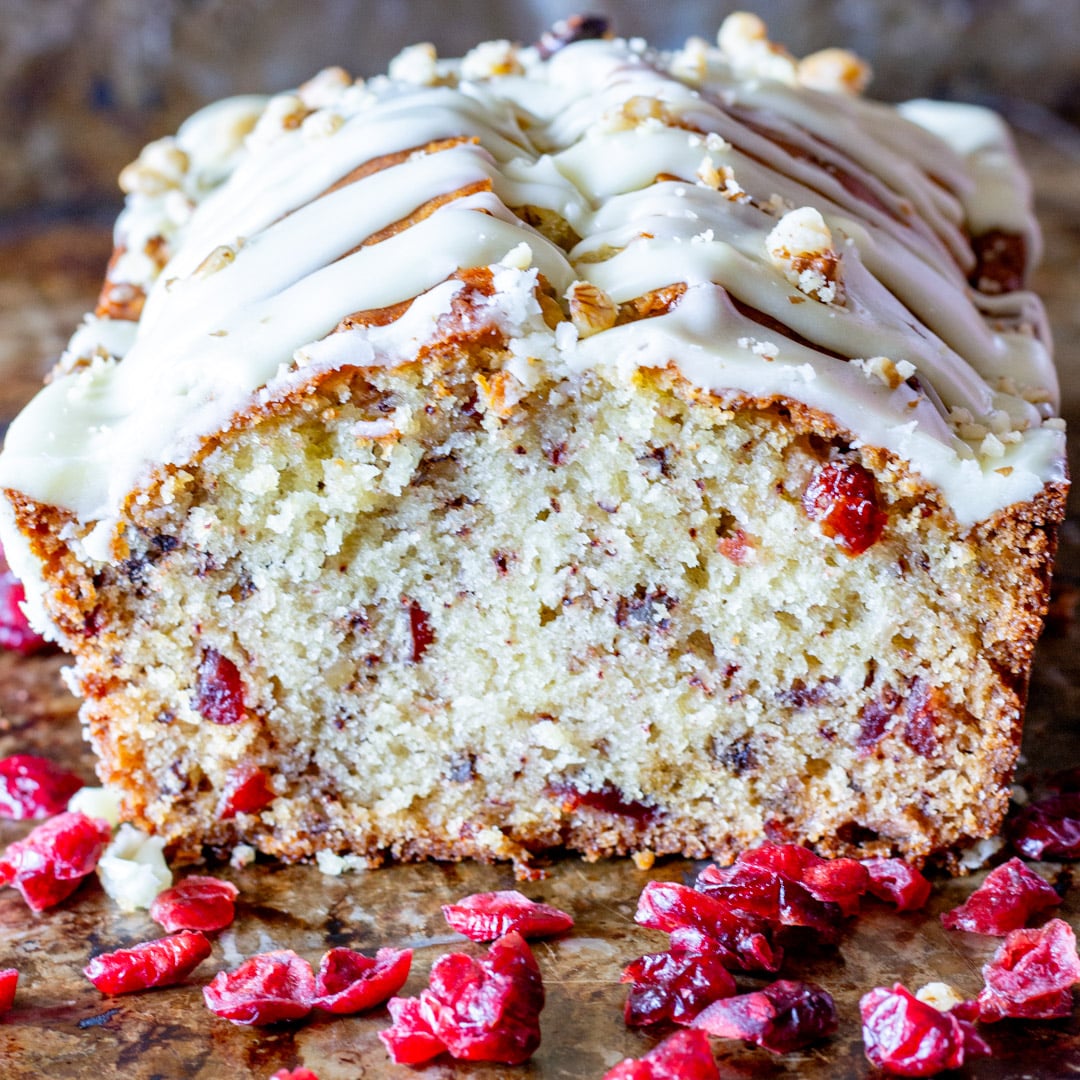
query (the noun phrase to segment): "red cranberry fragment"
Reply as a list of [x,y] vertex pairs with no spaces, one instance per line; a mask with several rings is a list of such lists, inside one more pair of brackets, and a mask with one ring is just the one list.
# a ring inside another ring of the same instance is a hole
[[836,539],[841,549],[850,556],[860,555],[881,537],[888,516],[878,507],[878,496],[873,476],[861,464],[851,461],[833,461],[818,466],[802,496],[802,505],[807,516],[818,523],[825,536]]
[[277,797],[270,784],[270,776],[265,768],[251,764],[235,766],[227,775],[219,806],[218,814],[219,820],[230,820],[238,814],[256,814],[267,806]]
[[311,1011],[315,992],[314,974],[309,963],[289,949],[255,955],[231,972],[220,972],[202,991],[209,1009],[217,1015],[234,1023],[246,1025],[264,1025],[303,1018]]
[[720,1075],[713,1057],[708,1037],[704,1032],[696,1029],[685,1029],[677,1032],[639,1059],[627,1059],[615,1066],[604,1075],[603,1080],[720,1080]]
[[476,942],[488,942],[515,930],[525,938],[550,936],[565,932],[573,927],[574,921],[570,915],[549,905],[532,901],[516,890],[473,894],[454,904],[442,905],[442,912],[451,928]]
[[0,760],[0,817],[17,820],[46,818],[62,812],[73,794],[85,785],[77,774],[62,768],[48,759],[28,754],[18,754]]
[[432,967],[429,986],[415,999],[392,999],[389,1005],[394,1026],[379,1033],[394,1062],[416,1064],[436,1056],[445,1049],[455,1059],[520,1064],[532,1056],[540,1042],[539,1014],[544,1005],[544,992],[539,969],[524,937],[514,931],[492,943],[487,956],[479,960],[457,952],[441,956]]
[[968,1021],[960,1019],[951,1012],[943,1012],[919,1000],[900,983],[895,983],[892,989],[876,988],[861,998],[860,1005],[865,1053],[872,1064],[890,1075],[917,1077],[931,1076],[948,1069],[960,1068],[968,1057],[989,1054],[989,1048]]
[[426,651],[435,642],[435,634],[430,624],[428,614],[416,601],[408,601],[409,624],[411,640],[411,662],[416,663],[421,661]]
[[747,1040],[775,1053],[783,1053],[804,1048],[836,1031],[838,1024],[836,1009],[831,994],[815,984],[791,980],[778,980],[761,990],[716,1001],[701,1012],[692,1024],[714,1036]]
[[1007,821],[1005,831],[1013,847],[1028,859],[1050,858],[1063,859],[1080,859],[1080,792],[1066,791],[1026,805]]
[[582,791],[569,782],[561,781],[548,786],[551,793],[561,800],[563,810],[568,813],[583,807],[633,819],[645,823],[653,821],[660,814],[659,807],[647,805],[639,801],[627,800],[619,789],[606,781],[597,789]]
[[1024,926],[1031,915],[1061,904],[1061,898],[1047,882],[1014,857],[990,872],[980,887],[973,892],[963,904],[941,915],[942,923],[946,928],[996,936],[1003,936]]
[[173,985],[181,980],[212,953],[210,942],[202,933],[185,931],[174,935],[94,957],[83,970],[87,978],[103,993],[114,995]]
[[235,901],[239,891],[232,883],[211,877],[194,875],[183,879],[174,886],[165,890],[154,899],[150,909],[150,917],[167,931],[192,930],[211,932],[223,929],[231,924],[235,916]]
[[243,720],[245,715],[244,688],[237,665],[213,648],[206,648],[197,671],[195,709],[206,719],[219,725],[231,725]]
[[738,863],[768,868],[790,881],[800,884],[818,901],[837,904],[846,917],[858,911],[860,897],[868,890],[869,875],[865,867],[856,860],[848,858],[826,859],[799,845],[765,843],[741,854]]
[[19,974],[17,970],[13,968],[0,970],[0,1014],[6,1013],[13,1005]]
[[79,812],[64,812],[35,827],[24,839],[11,844],[0,858],[0,885],[10,885],[18,889],[32,910],[39,912],[58,903],[74,892],[83,878],[92,873],[111,835],[111,826],[104,819],[93,819]]
[[930,898],[931,883],[917,868],[898,858],[875,857],[862,861],[869,874],[868,892],[879,899],[895,904],[898,912],[922,909]]
[[281,1069],[271,1075],[270,1080],[319,1080],[319,1076],[311,1070],[301,1066],[291,1070]]
[[983,971],[985,985],[978,998],[979,1018],[984,1021],[995,1021],[1005,1017],[1043,1019],[1067,1016],[1072,1013],[1072,987],[1080,978],[1080,958],[1077,954],[1076,938],[1070,924],[1056,917],[1040,928],[1015,930],[1007,936]]
[[385,1002],[403,986],[408,976],[412,958],[412,950],[379,949],[374,959],[347,948],[330,949],[322,959],[315,981],[314,1006],[335,1014],[349,1014],[373,1008]]
[[[721,899],[676,883],[649,881],[642,891],[635,916],[637,922],[646,927],[672,933],[674,948],[676,934],[680,935],[678,946],[689,950],[720,955],[732,964],[746,970],[774,971],[779,968],[782,956],[768,936],[768,927],[754,916],[735,911]],[[704,943],[704,938],[711,939],[711,947]]]
[[[25,597],[24,587],[11,571],[5,568],[0,571],[0,648],[17,652],[23,655],[30,655],[48,646],[47,641],[31,627],[21,607]],[[0,551],[0,566],[4,566],[2,550]]]
[[621,981],[633,983],[624,1008],[625,1023],[629,1026],[644,1026],[666,1021],[687,1024],[713,1001],[733,995],[736,989],[735,981],[716,955],[669,951],[644,955],[634,960],[624,969]]

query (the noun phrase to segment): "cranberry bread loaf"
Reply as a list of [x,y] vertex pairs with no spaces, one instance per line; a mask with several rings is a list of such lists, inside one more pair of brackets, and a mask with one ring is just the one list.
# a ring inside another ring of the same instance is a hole
[[588,39],[596,21],[573,23],[530,49],[489,41],[456,62],[416,45],[365,84],[333,68],[292,93],[219,102],[146,150],[120,178],[129,196],[99,307],[79,329],[46,386],[11,427],[0,463],[4,547],[27,586],[32,619],[65,646],[102,779],[120,791],[127,816],[186,852],[243,842],[290,860],[324,852],[361,857],[528,859],[543,849],[726,855],[765,836],[808,842],[824,852],[899,853],[917,860],[994,834],[1005,809],[1065,492],[1064,438],[1042,306],[1023,286],[1038,244],[1027,185],[999,119],[979,108],[918,102],[895,109],[862,98],[863,65],[836,49],[797,61],[769,41],[751,15],[726,20],[715,47],[698,38],[669,54],[634,40]]

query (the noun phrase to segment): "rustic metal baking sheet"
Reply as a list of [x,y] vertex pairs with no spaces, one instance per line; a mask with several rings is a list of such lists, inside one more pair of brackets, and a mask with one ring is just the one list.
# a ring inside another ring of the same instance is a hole
[[[213,956],[181,987],[109,999],[84,980],[80,970],[92,954],[142,941],[161,933],[144,913],[121,915],[93,880],[57,909],[35,917],[12,890],[0,890],[0,967],[15,966],[22,972],[15,1008],[0,1020],[0,1077],[25,1078],[266,1078],[279,1068],[305,1064],[325,1080],[416,1076],[418,1071],[390,1064],[376,1033],[388,1023],[386,1012],[257,1030],[236,1027],[208,1013],[198,988],[217,971],[266,948],[291,948],[315,962],[329,946],[409,946],[417,951],[406,993],[422,987],[433,959],[451,948],[476,949],[448,931],[438,907],[470,892],[515,886],[510,868],[429,864],[326,877],[313,867],[260,863],[241,871],[215,868],[242,890],[236,924],[217,938]],[[683,860],[663,861],[646,874],[625,859],[588,864],[570,857],[555,864],[547,880],[522,886],[530,895],[571,911],[578,923],[572,936],[535,946],[548,994],[541,1048],[530,1064],[516,1068],[439,1062],[418,1073],[430,1077],[599,1078],[616,1060],[645,1052],[658,1038],[624,1028],[620,968],[636,954],[665,947],[666,937],[637,927],[632,918],[637,895],[650,877],[685,881],[696,868]],[[938,881],[928,912],[898,916],[872,901],[839,947],[792,960],[784,974],[818,981],[835,996],[842,1020],[839,1033],[810,1052],[779,1057],[735,1042],[714,1042],[722,1076],[843,1080],[874,1075],[862,1054],[856,1002],[871,986],[944,980],[971,995],[981,986],[980,970],[997,941],[942,929],[937,917],[980,882],[977,875],[964,881]],[[29,395],[94,295],[110,244],[108,225],[26,219],[0,231],[0,421],[6,421]],[[1035,662],[1023,770],[1080,765],[1080,631],[1072,616],[1080,590],[1080,518],[1064,528],[1054,613]],[[1080,163],[1066,147],[1025,139],[1024,154],[1035,177],[1048,251],[1035,285],[1048,300],[1065,383],[1080,373]],[[32,750],[72,761],[90,780],[93,765],[80,740],[74,702],[59,682],[60,656],[27,660],[5,653],[0,656],[0,755]],[[1080,1074],[1080,1018],[1041,1023],[1004,1022],[984,1029],[996,1055],[951,1075],[992,1078],[1063,1077]],[[1070,890],[1060,914],[1080,929],[1080,890]],[[0,824],[0,844],[19,837],[27,825]],[[1047,863],[1038,869],[1049,877],[1063,868]]]

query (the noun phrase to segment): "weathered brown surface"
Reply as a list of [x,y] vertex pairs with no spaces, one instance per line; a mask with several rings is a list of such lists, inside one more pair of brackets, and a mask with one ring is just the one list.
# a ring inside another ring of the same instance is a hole
[[[331,878],[313,868],[260,864],[242,871],[214,868],[240,886],[241,898],[235,927],[218,936],[213,956],[182,987],[112,999],[100,995],[79,973],[90,956],[161,934],[144,913],[121,915],[93,880],[57,909],[35,917],[12,890],[0,890],[0,967],[15,966],[23,972],[14,1010],[0,1019],[0,1076],[15,1078],[179,1078],[268,1077],[277,1069],[304,1063],[324,1080],[417,1076],[596,1078],[623,1056],[640,1055],[658,1040],[624,1028],[619,973],[629,958],[665,946],[666,937],[637,927],[632,918],[637,895],[647,879],[688,880],[695,866],[677,859],[642,873],[628,860],[588,864],[569,858],[555,865],[548,880],[522,887],[530,895],[567,909],[578,921],[572,936],[535,947],[548,991],[542,1047],[530,1065],[518,1068],[437,1063],[419,1072],[390,1064],[375,1034],[388,1023],[385,1010],[366,1017],[324,1019],[268,1030],[246,1030],[214,1018],[203,1006],[199,985],[254,952],[287,946],[316,962],[327,947],[409,946],[417,950],[407,994],[423,986],[432,961],[449,948],[479,950],[448,931],[438,907],[471,891],[515,887],[510,868],[432,865],[398,867]],[[972,995],[981,985],[980,968],[996,947],[996,940],[942,930],[937,918],[982,880],[978,875],[964,881],[939,880],[928,913],[900,916],[872,901],[838,948],[791,959],[784,974],[819,982],[835,996],[841,1017],[840,1032],[813,1052],[779,1058],[737,1043],[714,1042],[722,1076],[846,1080],[874,1075],[862,1055],[856,1002],[867,989],[899,980],[912,987],[941,979]],[[62,226],[0,237],[0,426],[29,395],[80,314],[92,304],[109,246],[108,229]],[[1080,592],[1080,522],[1075,515],[1064,528],[1054,620],[1040,648],[1033,678],[1023,771],[1080,765],[1080,629],[1070,615]],[[1049,301],[1065,383],[1080,371],[1080,276],[1076,269],[1080,255],[1080,167],[1044,144],[1024,146],[1040,192],[1049,250],[1035,285]],[[24,659],[0,653],[0,756],[29,750],[74,763],[90,779],[93,764],[80,739],[74,704],[58,680],[62,657]],[[984,1078],[1061,1077],[1080,1074],[1080,1016],[1067,1021],[999,1024],[984,1029],[996,1055],[953,1075]],[[1071,890],[1060,913],[1080,929],[1080,890]],[[0,844],[24,834],[27,825],[0,822]],[[1050,878],[1061,868],[1048,864],[1036,868]]]

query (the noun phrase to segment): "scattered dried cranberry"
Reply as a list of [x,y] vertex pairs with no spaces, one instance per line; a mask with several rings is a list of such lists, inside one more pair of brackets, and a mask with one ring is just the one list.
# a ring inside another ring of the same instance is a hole
[[872,1064],[890,1075],[918,1077],[930,1076],[962,1066],[966,1058],[989,1053],[989,1048],[968,1021],[962,1020],[950,1012],[942,1012],[914,996],[899,982],[892,989],[876,988],[861,998],[860,1005],[865,1053]]
[[[767,926],[752,916],[737,912],[721,900],[707,894],[677,883],[650,881],[642,891],[635,916],[637,922],[646,927],[672,933],[675,946],[675,936],[679,934],[679,947],[701,952],[709,952],[729,958],[732,965],[748,970],[778,970],[782,955],[769,939]],[[713,942],[711,948],[704,944],[703,937]]]
[[526,938],[551,936],[570,930],[574,924],[572,917],[566,913],[549,905],[532,901],[516,890],[473,894],[454,904],[442,905],[442,912],[451,928],[476,942],[488,942],[515,930]]
[[898,911],[909,911],[922,909],[929,899],[931,892],[931,882],[916,868],[898,858],[875,857],[862,862],[869,875],[868,892],[879,899],[895,904]]
[[183,879],[174,886],[165,890],[154,899],[150,909],[150,917],[167,931],[192,930],[211,932],[223,929],[232,923],[235,916],[235,901],[239,891],[232,883],[211,877],[194,875]]
[[410,658],[413,663],[417,663],[421,661],[425,653],[435,640],[435,634],[430,624],[428,613],[415,601],[408,601],[409,624],[411,640],[411,651]]
[[1080,792],[1066,791],[1026,805],[1007,821],[1005,832],[1013,847],[1029,859],[1053,858],[1066,859],[1080,859]]
[[[47,641],[31,627],[20,605],[25,599],[24,587],[11,571],[6,568],[0,571],[0,648],[17,652],[23,655],[30,655],[41,650],[47,646]],[[3,554],[0,550],[0,565],[3,565]]]
[[979,1018],[984,1021],[995,1021],[1006,1017],[1036,1019],[1046,1019],[1067,1016],[1072,1013],[1072,987],[1080,978],[1080,958],[1077,954],[1076,938],[1070,924],[1056,917],[1040,928],[1015,930],[1007,936],[983,971],[985,985],[978,998]]
[[28,754],[18,754],[0,760],[0,817],[17,820],[46,818],[62,812],[73,794],[84,786],[82,779],[74,773],[62,768],[48,759]]
[[802,505],[808,517],[818,523],[824,535],[836,539],[841,549],[850,556],[860,555],[881,537],[888,516],[879,508],[877,492],[873,476],[859,463],[852,461],[833,461],[818,466],[802,496]]
[[373,1008],[385,1002],[400,989],[408,977],[412,958],[412,950],[379,949],[374,959],[347,948],[330,949],[322,959],[315,981],[313,1006],[335,1014],[349,1014]]
[[236,1024],[263,1025],[302,1018],[311,1011],[315,992],[314,974],[309,963],[289,949],[255,955],[231,972],[220,972],[202,991],[209,1009],[217,1015]]
[[258,813],[277,797],[270,784],[270,776],[266,769],[252,764],[245,764],[233,768],[227,775],[219,806],[218,814],[219,820],[230,820],[240,813],[247,814]]
[[625,1007],[625,1021],[628,1026],[645,1026],[668,1020],[684,1024],[688,1023],[713,1001],[733,995],[736,989],[735,981],[716,955],[669,951],[644,955],[634,960],[624,969],[621,981],[632,983]]
[[33,829],[24,839],[11,844],[0,858],[0,885],[10,885],[18,889],[32,910],[39,912],[58,903],[74,892],[81,880],[93,871],[111,835],[111,826],[104,820],[91,818],[79,812],[65,812],[54,817]]
[[776,1054],[804,1048],[836,1031],[838,1024],[836,1009],[831,994],[815,984],[791,980],[778,980],[761,990],[716,1001],[700,1013],[692,1024],[713,1036],[748,1040]]
[[83,970],[87,978],[103,993],[114,995],[173,985],[181,980],[212,953],[210,942],[202,933],[185,931],[174,935],[94,957]]
[[639,1059],[627,1059],[615,1066],[605,1074],[603,1080],[720,1080],[707,1035],[696,1029],[687,1029],[675,1033]]
[[962,905],[942,914],[941,919],[946,929],[957,929],[994,936],[1003,936],[1024,926],[1031,915],[1061,904],[1061,898],[1047,882],[1014,857],[990,872],[980,887],[974,891]]
[[218,725],[231,725],[243,720],[245,715],[244,687],[236,664],[211,647],[204,650],[197,672],[195,708],[206,719]]
[[544,1005],[544,992],[539,969],[524,937],[513,931],[493,943],[486,957],[479,960],[457,952],[441,956],[432,967],[429,986],[415,999],[392,999],[389,1005],[394,1026],[378,1034],[397,1063],[418,1064],[445,1050],[455,1059],[520,1064],[532,1056],[540,1042],[539,1014]]
[[19,974],[17,970],[13,968],[0,970],[0,1014],[6,1013],[13,1005]]
[[867,891],[869,884],[869,873],[857,860],[846,858],[825,859],[801,845],[765,843],[741,854],[737,863],[767,868],[776,872],[789,881],[800,884],[819,902],[837,904],[846,917],[858,911],[860,897]]
[[301,1066],[292,1070],[280,1069],[271,1076],[269,1080],[319,1080],[319,1076],[311,1070]]

